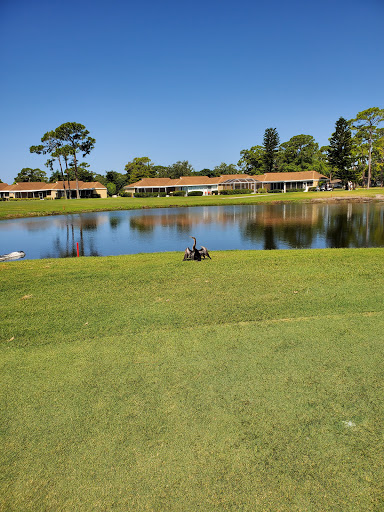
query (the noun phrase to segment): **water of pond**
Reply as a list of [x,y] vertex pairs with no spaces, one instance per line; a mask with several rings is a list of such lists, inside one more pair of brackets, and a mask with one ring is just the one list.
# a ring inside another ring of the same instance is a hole
[[78,242],[81,255],[96,256],[173,251],[184,252],[185,247],[192,245],[191,235],[197,238],[198,246],[203,243],[209,250],[252,249],[256,250],[269,249],[322,248],[337,247],[384,247],[384,203],[310,204],[281,204],[155,209],[90,213],[0,221],[0,255],[22,249],[28,259],[70,257],[76,256],[76,246]]

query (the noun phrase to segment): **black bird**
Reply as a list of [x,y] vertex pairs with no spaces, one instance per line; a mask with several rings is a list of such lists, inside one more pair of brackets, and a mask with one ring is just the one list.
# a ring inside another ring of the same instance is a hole
[[194,241],[194,243],[192,249],[191,249],[187,247],[185,250],[183,261],[188,260],[194,260],[201,261],[201,258],[205,259],[207,256],[210,260],[211,258],[208,251],[206,247],[202,246],[201,245],[201,249],[197,249],[196,246],[196,239],[195,237],[191,237]]

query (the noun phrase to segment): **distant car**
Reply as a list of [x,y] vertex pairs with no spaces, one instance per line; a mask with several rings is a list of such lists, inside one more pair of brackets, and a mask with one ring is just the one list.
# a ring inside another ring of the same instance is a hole
[[335,183],[332,185],[333,189],[337,188],[338,189],[342,189],[344,188],[342,184],[340,183]]
[[327,184],[324,184],[320,186],[320,191],[332,191],[332,187],[331,186]]

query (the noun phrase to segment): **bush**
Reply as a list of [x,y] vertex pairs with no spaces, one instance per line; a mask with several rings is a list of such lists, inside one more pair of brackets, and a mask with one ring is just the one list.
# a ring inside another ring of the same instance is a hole
[[188,193],[188,196],[201,196],[203,195],[203,191],[192,191]]
[[309,187],[308,191],[311,191],[312,192],[317,190],[317,187]]
[[157,192],[135,192],[134,195],[135,198],[143,198],[158,197],[159,193]]
[[294,188],[290,189],[286,189],[286,192],[302,192],[306,189],[302,188]]
[[231,189],[220,190],[220,195],[232,195],[245,194],[249,194],[253,193],[253,190],[249,189],[239,189],[235,190]]
[[219,191],[218,193],[218,190],[215,190],[210,193],[213,195],[218,195]]
[[166,195],[166,192],[161,192],[157,195],[160,197],[166,197],[167,193]]
[[41,199],[39,198],[9,198],[10,201],[38,201]]
[[185,191],[173,191],[175,192],[171,193],[171,195],[176,196],[185,196]]
[[269,191],[265,188],[259,188],[258,190],[257,188],[257,193],[264,194],[268,192]]
[[108,195],[111,196],[116,194],[116,184],[111,182],[108,182],[106,186],[107,188]]
[[284,191],[281,189],[273,189],[268,190],[268,193],[281,193]]
[[120,196],[123,197],[132,197],[133,195],[133,193],[131,192],[124,191],[120,193]]

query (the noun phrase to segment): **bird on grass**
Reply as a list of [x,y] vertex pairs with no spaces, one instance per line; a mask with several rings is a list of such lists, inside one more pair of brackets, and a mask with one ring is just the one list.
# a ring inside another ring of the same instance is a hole
[[183,261],[188,260],[194,260],[201,261],[202,257],[204,260],[207,256],[210,260],[211,258],[208,251],[206,247],[203,246],[199,249],[196,248],[196,238],[191,236],[191,237],[194,241],[194,243],[192,249],[191,249],[187,247],[185,251]]

